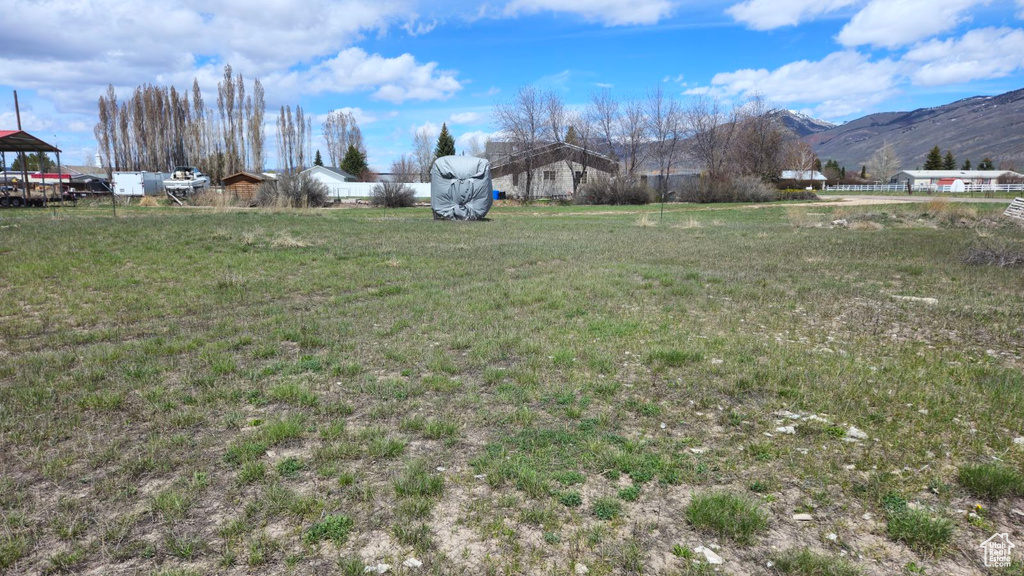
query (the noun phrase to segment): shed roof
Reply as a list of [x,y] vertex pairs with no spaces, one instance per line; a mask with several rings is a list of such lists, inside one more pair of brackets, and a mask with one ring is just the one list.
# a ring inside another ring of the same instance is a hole
[[238,181],[247,180],[257,183],[263,182],[267,178],[262,175],[244,171],[238,172],[225,177],[222,180],[225,185],[229,185]]
[[0,130],[0,152],[61,152],[58,148],[24,131],[18,130]]
[[529,150],[514,153],[493,163],[491,169],[492,176],[498,177],[522,171],[526,160],[531,157],[535,162],[534,168],[569,159],[577,162],[586,155],[588,166],[606,172],[612,173],[617,172],[619,166],[617,161],[595,151],[586,149],[579,146],[563,142],[557,142],[541,145]]

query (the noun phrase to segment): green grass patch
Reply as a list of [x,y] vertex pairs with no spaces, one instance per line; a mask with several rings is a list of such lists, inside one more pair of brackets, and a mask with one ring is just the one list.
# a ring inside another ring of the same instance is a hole
[[1024,475],[1017,471],[1003,464],[995,463],[964,465],[959,468],[957,478],[960,485],[974,496],[992,501],[996,501],[1010,495],[1024,496]]
[[771,555],[775,570],[780,574],[788,576],[860,576],[862,571],[844,559],[835,557],[818,554],[807,549],[791,550]]
[[713,492],[694,495],[685,513],[688,521],[697,529],[732,539],[740,544],[748,545],[753,543],[756,537],[767,529],[769,516],[757,503],[745,497],[728,492]]
[[326,540],[328,540],[339,546],[347,540],[350,533],[354,527],[354,522],[349,516],[338,514],[329,515],[314,524],[307,529],[303,538],[306,543],[314,545]]

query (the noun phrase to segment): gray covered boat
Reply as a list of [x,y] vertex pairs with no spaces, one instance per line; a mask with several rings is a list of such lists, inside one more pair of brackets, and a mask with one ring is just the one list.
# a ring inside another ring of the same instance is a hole
[[489,163],[486,159],[464,156],[446,156],[437,159],[431,169],[431,205],[435,219],[460,220],[479,220],[485,218],[493,202],[492,182]]

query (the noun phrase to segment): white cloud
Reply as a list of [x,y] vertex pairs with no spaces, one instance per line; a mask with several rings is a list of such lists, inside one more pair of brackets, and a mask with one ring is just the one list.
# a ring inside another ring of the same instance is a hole
[[475,145],[482,149],[488,139],[496,138],[501,134],[497,132],[476,131],[472,131],[461,134],[456,140],[456,145],[458,149],[467,150]]
[[393,58],[386,58],[377,54],[369,54],[359,48],[348,48],[340,52],[334,57],[305,70],[271,74],[263,83],[286,92],[312,94],[331,92],[341,93],[377,89],[373,94],[375,98],[396,104],[409,100],[445,100],[462,88],[454,72],[438,70],[435,62],[419,64],[410,53]]
[[725,98],[737,96],[744,97],[759,94],[771,102],[782,104],[812,104],[814,114],[824,118],[838,118],[860,112],[893,96],[900,81],[900,64],[888,59],[873,62],[855,50],[832,53],[820,61],[800,61],[791,63],[770,71],[766,69],[747,69],[717,74],[712,78],[711,86],[689,89],[686,94],[710,94]]
[[903,61],[912,66],[910,77],[915,84],[926,86],[960,83],[978,80],[1005,77],[1024,67],[1024,30],[1005,28],[983,28],[969,31],[961,39],[935,40],[914,47],[903,56]]
[[[196,76],[210,98],[225,62],[249,79],[260,76],[266,88],[268,104],[293,99],[306,92],[303,84],[281,86],[267,82],[270,77],[312,82],[318,91],[371,91],[380,99],[391,101],[445,99],[461,87],[453,73],[438,70],[435,63],[420,64],[409,53],[393,58],[350,49],[367,31],[381,31],[405,21],[411,33],[425,33],[434,23],[419,23],[409,17],[413,0],[280,0],[255,7],[246,0],[151,0],[145,3],[123,0],[94,0],[84,5],[78,0],[38,0],[31,2],[12,2],[5,6],[4,18],[19,25],[5,30],[0,65],[0,83],[36,90],[61,111],[92,112],[97,97],[109,82],[123,92],[147,82],[188,87]],[[54,22],[75,22],[75,26],[53,26]],[[80,30],[103,30],[102,34],[82,34]],[[339,68],[348,64],[357,69],[349,73]]]
[[453,124],[474,124],[480,122],[483,118],[482,114],[475,112],[465,112],[461,113],[457,113],[450,115],[449,122]]
[[847,23],[836,37],[841,44],[850,47],[864,45],[889,48],[897,48],[951,29],[969,18],[968,10],[977,5],[987,4],[989,0],[870,0],[870,2]]
[[401,27],[412,37],[424,35],[434,30],[439,24],[438,20],[435,19],[427,22],[412,20]]
[[635,0],[631,1],[613,0],[513,0],[505,6],[505,14],[511,16],[522,14],[533,14],[546,11],[578,15],[589,22],[599,22],[606,26],[643,25],[657,24],[661,19],[670,16],[675,7],[675,2],[668,0]]
[[757,30],[768,30],[785,26],[792,26],[861,2],[863,0],[747,0],[732,6],[725,11],[737,21],[744,23],[750,28]]
[[436,140],[441,131],[441,126],[431,122],[427,122],[417,126],[413,126],[410,131],[411,134],[426,134],[431,141]]

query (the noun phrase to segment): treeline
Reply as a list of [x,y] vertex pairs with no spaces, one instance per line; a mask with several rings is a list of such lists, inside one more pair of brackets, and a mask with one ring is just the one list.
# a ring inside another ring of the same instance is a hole
[[[264,89],[258,78],[248,85],[241,74],[234,75],[230,65],[225,65],[223,78],[218,84],[215,110],[207,105],[197,79],[193,81],[191,91],[180,91],[173,86],[144,85],[137,87],[127,99],[120,100],[112,84],[98,100],[98,120],[94,130],[102,162],[107,171],[167,171],[175,166],[194,165],[217,182],[227,175],[244,170],[262,173],[266,164],[265,102]],[[287,170],[302,169],[313,161],[310,153],[312,132],[311,119],[305,115],[301,107],[282,106],[278,121],[278,166]]]
[[[658,175],[658,191],[665,193],[669,176],[684,168],[698,168],[703,175],[702,184],[712,188],[726,188],[735,178],[750,177],[769,183],[777,181],[783,169],[812,170],[816,159],[809,146],[784,126],[778,116],[761,97],[754,97],[738,106],[727,106],[714,98],[698,97],[684,103],[665,93],[660,86],[653,87],[644,96],[618,100],[607,90],[595,92],[581,111],[567,107],[558,94],[525,86],[509,100],[495,106],[494,119],[502,135],[498,148],[500,157],[491,160],[516,159],[521,165],[525,185],[519,193],[527,198],[533,195],[538,184],[533,172],[539,168],[529,151],[546,144],[565,142],[585,151],[596,152],[618,161],[621,175],[631,177],[649,172]],[[587,168],[588,154],[579,154],[565,160],[573,172],[573,193],[577,192]]]

